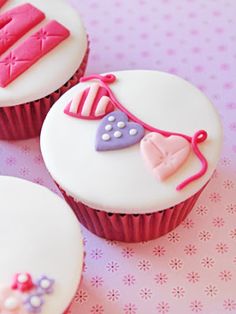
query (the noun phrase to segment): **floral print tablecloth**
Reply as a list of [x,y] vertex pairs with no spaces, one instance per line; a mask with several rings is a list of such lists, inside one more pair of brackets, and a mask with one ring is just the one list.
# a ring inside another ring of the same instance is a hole
[[[86,25],[91,43],[91,52],[88,73],[99,73],[113,70],[142,68],[162,70],[176,74],[188,80],[200,88],[212,100],[219,112],[224,128],[224,146],[220,161],[212,180],[187,218],[178,228],[160,239],[145,243],[135,244],[128,244],[106,241],[95,236],[83,228],[84,240],[86,251],[86,265],[80,287],[69,310],[70,314],[135,314],[200,313],[213,314],[236,313],[236,84],[235,80],[236,58],[236,1],[229,0],[71,0],[72,4],[80,11]],[[38,139],[16,142],[0,142],[0,174],[18,176],[49,187],[58,194],[57,190],[46,170],[40,152]]]

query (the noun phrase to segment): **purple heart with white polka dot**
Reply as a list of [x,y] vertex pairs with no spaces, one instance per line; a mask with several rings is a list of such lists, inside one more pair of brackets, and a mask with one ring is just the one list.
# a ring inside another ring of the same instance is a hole
[[128,121],[127,115],[121,111],[113,111],[104,117],[101,122],[97,131],[96,138],[96,150],[99,151],[115,150],[125,148],[133,145],[139,142],[143,138],[144,134],[144,128],[140,124]]

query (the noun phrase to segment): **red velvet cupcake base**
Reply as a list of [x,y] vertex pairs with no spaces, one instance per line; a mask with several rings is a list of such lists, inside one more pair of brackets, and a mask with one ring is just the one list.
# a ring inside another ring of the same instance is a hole
[[86,69],[89,51],[88,49],[80,67],[69,81],[56,91],[49,95],[41,99],[31,102],[25,104],[17,105],[9,107],[0,107],[0,139],[5,140],[18,140],[30,138],[38,136],[40,133],[43,122],[48,112],[52,106],[61,96],[63,94],[79,82],[80,78],[83,76]]
[[138,242],[150,240],[160,237],[174,229],[184,220],[191,210],[205,187],[205,185],[201,190],[194,195],[183,202],[164,210],[148,214],[125,214],[109,213],[91,208],[80,202],[75,201],[73,197],[67,195],[65,191],[59,187],[66,201],[70,205],[80,222],[89,230],[100,237],[110,240],[114,240],[126,242]]

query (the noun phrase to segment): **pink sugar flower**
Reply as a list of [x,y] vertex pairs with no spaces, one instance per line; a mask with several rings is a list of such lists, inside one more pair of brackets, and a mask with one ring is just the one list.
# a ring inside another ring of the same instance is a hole
[[0,313],[3,314],[27,314],[27,313],[23,307],[22,297],[20,293],[17,291],[15,291],[8,287],[2,286],[4,287],[0,287]]

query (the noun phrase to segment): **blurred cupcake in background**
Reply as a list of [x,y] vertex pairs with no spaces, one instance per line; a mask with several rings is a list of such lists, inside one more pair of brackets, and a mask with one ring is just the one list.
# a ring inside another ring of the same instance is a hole
[[10,177],[0,176],[0,248],[1,252],[0,261],[0,313],[8,314],[12,313],[23,314],[35,313],[48,314],[65,313],[73,298],[80,283],[83,266],[83,246],[80,226],[75,216],[65,201],[47,189],[43,187],[24,180]]
[[80,78],[85,72],[89,52],[87,35],[78,13],[64,0],[31,0],[27,1],[21,0],[1,0],[0,5],[0,139],[13,140],[31,138],[39,135],[43,121],[49,109],[58,98],[71,87],[78,83]]

